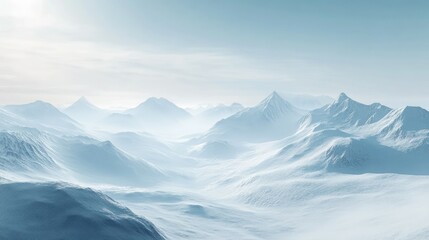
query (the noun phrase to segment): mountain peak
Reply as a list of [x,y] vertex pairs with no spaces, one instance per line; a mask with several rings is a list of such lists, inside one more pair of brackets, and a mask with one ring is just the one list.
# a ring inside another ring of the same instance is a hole
[[327,117],[329,124],[333,124],[336,126],[348,127],[353,126],[359,126],[376,122],[380,120],[389,113],[391,109],[387,107],[377,103],[369,105],[364,104],[356,101],[347,96],[345,93],[341,93],[338,97],[336,101],[324,107],[319,110],[314,110],[314,116],[320,115],[324,115]]
[[237,108],[243,108],[243,106],[239,103],[234,102],[234,103],[231,104],[230,107]]
[[81,96],[76,102],[77,103],[84,103],[88,104],[89,102],[85,96]]
[[264,106],[272,105],[275,104],[273,105],[288,103],[275,91],[274,91],[260,103]]
[[392,111],[389,115],[385,117],[384,121],[380,123],[384,125],[382,132],[386,132],[389,134],[400,134],[405,133],[409,131],[417,131],[426,129],[429,129],[429,112],[421,107],[416,107],[409,106]]
[[351,98],[343,92],[338,96],[336,103],[337,102],[343,102],[349,100],[351,100]]
[[70,106],[85,106],[96,107],[91,103],[90,103],[86,97],[83,96],[81,97],[75,102]]
[[161,97],[157,98],[158,97],[152,97],[148,98],[145,102],[142,103],[145,104],[173,104],[173,103],[166,99]]
[[285,113],[292,113],[290,112],[297,113],[297,109],[288,102],[281,97],[278,93],[274,91],[258,105],[254,108],[259,109],[261,109],[266,117],[270,119],[276,119],[280,117],[281,116],[285,115]]
[[423,108],[414,106],[407,106],[398,110],[398,117],[404,121],[408,122],[412,122],[416,125],[420,125],[420,122],[428,122],[429,124],[429,112]]
[[268,97],[268,98],[273,99],[284,99],[275,91],[273,91]]
[[69,113],[75,111],[80,111],[83,109],[94,111],[94,110],[97,111],[101,110],[96,106],[91,103],[91,101],[90,103],[86,97],[82,96],[75,102],[68,107],[67,107],[65,111]]
[[191,115],[183,109],[179,107],[172,102],[166,99],[161,97],[159,98],[154,97],[150,97],[145,101],[137,106],[137,107],[127,110],[126,113],[142,115],[149,115],[153,114],[158,115],[163,115],[168,113],[173,114],[173,113],[180,117],[187,117]]
[[416,106],[407,106],[403,108],[402,107],[401,112],[406,115],[415,114],[423,114],[428,113],[426,112],[428,111],[423,108]]

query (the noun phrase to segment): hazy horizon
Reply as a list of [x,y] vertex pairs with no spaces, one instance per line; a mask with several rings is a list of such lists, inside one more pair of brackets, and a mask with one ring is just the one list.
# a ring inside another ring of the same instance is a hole
[[423,1],[407,3],[400,1],[361,1],[353,3],[336,1],[306,3],[286,1],[271,1],[265,4],[255,1],[220,1],[215,3],[208,1],[171,1],[164,3],[153,1],[73,1],[27,0],[18,1],[2,0],[0,4],[0,25],[4,26],[0,35],[0,104],[27,103],[38,99],[60,105],[68,105],[83,95],[101,107],[131,107],[152,96],[165,97],[182,106],[238,102],[251,106],[274,90],[285,93],[336,96],[341,92],[345,92],[354,98],[365,103],[379,102],[392,107],[416,105],[428,108],[429,73],[424,68],[429,62],[428,46],[429,28],[428,3]]

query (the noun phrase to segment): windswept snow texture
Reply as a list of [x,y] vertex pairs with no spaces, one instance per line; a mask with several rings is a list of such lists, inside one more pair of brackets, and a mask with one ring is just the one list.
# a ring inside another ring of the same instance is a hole
[[164,238],[156,227],[147,220],[136,215],[128,209],[121,206],[105,195],[88,189],[84,189],[66,185],[46,183],[8,183],[0,185],[0,239],[68,239],[72,240],[77,239],[147,239],[160,240]]
[[429,239],[429,210],[426,206],[429,199],[429,112],[422,108],[409,106],[393,109],[378,103],[362,104],[343,93],[331,102],[330,98],[283,95],[274,92],[255,106],[246,108],[238,104],[218,105],[191,114],[164,98],[151,98],[134,108],[123,111],[112,112],[101,109],[82,98],[62,112],[50,104],[38,101],[33,103],[0,108],[0,239],[235,239],[407,239]]
[[0,132],[0,169],[6,171],[18,172],[19,171],[27,171],[44,172],[56,168],[56,164],[49,155],[42,141],[36,139],[41,135],[37,132],[33,133],[29,132]]

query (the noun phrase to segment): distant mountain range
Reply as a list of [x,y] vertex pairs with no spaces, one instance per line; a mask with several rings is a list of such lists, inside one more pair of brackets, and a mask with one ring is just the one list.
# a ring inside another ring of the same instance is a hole
[[[358,201],[372,199],[387,185],[391,187],[385,193],[394,192],[395,182],[406,183],[405,189],[415,181],[424,187],[428,181],[419,182],[429,175],[429,112],[421,107],[410,106],[394,109],[378,103],[362,104],[343,93],[325,105],[311,110],[298,108],[275,91],[254,106],[245,108],[239,104],[223,105],[212,107],[193,115],[164,98],[150,98],[134,108],[118,112],[105,111],[83,98],[61,111],[49,103],[38,101],[27,104],[0,107],[0,191],[7,194],[0,194],[0,238],[38,238],[49,239],[93,236],[105,239],[164,239],[164,230],[171,239],[179,238],[213,239],[230,224],[246,222],[254,216],[270,219],[285,210],[294,210],[293,206],[323,206],[330,201],[329,210],[353,194],[358,194]],[[121,202],[139,213],[150,216],[151,221],[136,215],[102,193],[68,184],[74,184],[98,189],[117,197]],[[199,228],[203,221],[205,229],[215,225],[209,234]],[[246,204],[245,213],[237,213],[239,204]],[[227,204],[218,207],[219,199],[226,200]],[[258,233],[261,219],[256,218]],[[263,207],[269,216],[259,213]],[[252,206],[262,207],[253,212]],[[193,231],[181,230],[190,226]],[[293,223],[298,214],[291,217]]]

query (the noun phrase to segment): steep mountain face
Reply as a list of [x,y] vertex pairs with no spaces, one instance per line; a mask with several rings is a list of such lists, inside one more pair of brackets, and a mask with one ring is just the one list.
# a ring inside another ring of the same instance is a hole
[[80,122],[81,123],[88,124],[93,123],[99,120],[108,115],[108,112],[99,108],[88,101],[85,97],[82,97],[70,106],[65,109],[64,110],[65,113],[72,118]]
[[54,239],[131,239],[148,239],[159,240],[164,238],[157,228],[149,221],[136,215],[128,209],[120,205],[105,195],[91,190],[66,185],[47,183],[9,183],[0,185],[0,239],[43,239],[47,240]]
[[26,120],[25,122],[31,127],[36,127],[49,128],[58,132],[67,131],[68,133],[72,133],[81,132],[78,123],[60,111],[52,105],[48,103],[40,101],[37,101],[32,103],[20,105],[9,105],[4,107],[5,110],[14,114]]
[[399,136],[403,136],[409,133],[415,133],[421,131],[429,131],[429,112],[422,108],[418,107],[414,107],[406,106],[408,107],[398,109],[393,111],[380,121],[377,125],[380,129],[380,133],[389,136],[395,137]]
[[45,172],[45,173],[51,170],[58,169],[58,167],[50,156],[46,150],[46,147],[40,139],[40,132],[0,132],[0,170],[16,172],[28,171],[39,172],[37,173]]
[[341,128],[348,127],[355,127],[364,125],[374,123],[380,120],[389,113],[392,109],[378,103],[367,105],[354,101],[345,94],[341,93],[335,102],[324,107],[310,112],[310,113],[303,121],[307,126],[314,123],[319,124],[323,127]]
[[19,124],[20,120],[19,122],[18,120],[13,118],[10,113],[5,110],[0,108],[0,127],[4,129],[10,128]]
[[231,116],[216,123],[209,131],[208,136],[221,139],[241,140],[255,142],[268,141],[282,138],[293,133],[297,128],[298,120],[303,116],[303,111],[294,107],[282,98],[275,92],[274,92],[256,106],[245,109]]

